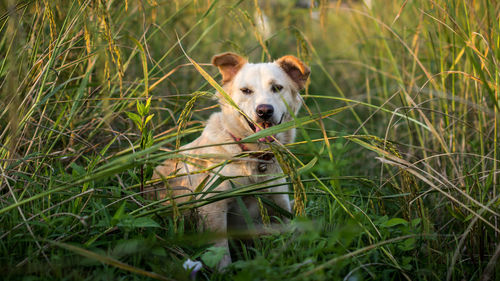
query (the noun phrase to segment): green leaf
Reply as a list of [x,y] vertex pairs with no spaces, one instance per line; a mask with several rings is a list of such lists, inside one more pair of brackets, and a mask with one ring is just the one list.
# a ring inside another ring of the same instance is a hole
[[154,114],[150,114],[152,115],[147,116],[144,124],[145,126],[154,116]]
[[317,162],[318,161],[318,157],[316,155],[312,160],[302,167],[299,168],[298,171],[299,174],[306,172],[313,167]]
[[146,228],[150,227],[152,228],[156,228],[160,227],[160,225],[152,219],[148,217],[141,217],[137,218],[134,218],[130,220],[125,220],[121,221],[118,225],[119,226],[134,228]]
[[415,248],[415,244],[416,240],[415,238],[410,238],[405,240],[399,245],[399,248],[404,251],[408,251],[413,249]]
[[73,161],[70,165],[72,169],[72,174],[75,175],[81,176],[86,174],[86,173],[85,169],[81,166],[77,164],[74,162]]
[[209,267],[213,268],[221,261],[225,254],[227,254],[227,249],[223,247],[217,247],[213,246],[213,247],[208,248],[206,252],[201,256],[203,263]]
[[474,214],[470,214],[464,218],[464,222],[466,222],[470,220],[476,216]]
[[149,112],[151,101],[151,97],[149,97],[146,102],[144,113],[144,115],[148,114]]
[[137,253],[139,252],[146,247],[144,240],[131,239],[127,239],[125,240],[119,241],[115,248],[113,250],[111,254],[114,257],[120,259],[125,256]]
[[128,116],[141,131],[142,129],[142,118],[138,115],[134,113],[130,112],[126,112],[126,113]]
[[125,207],[126,203],[125,200],[117,210],[113,216],[111,220],[111,224],[113,225],[117,225],[118,222],[124,218],[125,214]]
[[163,257],[167,257],[167,253],[164,248],[158,247],[151,249],[151,254],[154,255]]
[[403,258],[402,267],[406,270],[410,270],[412,269],[412,265],[411,262],[413,261],[413,257],[410,257],[406,256],[404,257]]
[[382,227],[391,227],[402,224],[406,225],[408,222],[405,220],[401,218],[393,218],[389,220],[388,221],[381,224]]
[[149,131],[148,133],[148,137],[146,143],[146,148],[148,148],[152,146],[154,142],[153,131]]
[[138,99],[136,105],[137,109],[137,113],[138,112],[140,116],[144,116],[145,115],[144,111],[145,113],[145,107]]

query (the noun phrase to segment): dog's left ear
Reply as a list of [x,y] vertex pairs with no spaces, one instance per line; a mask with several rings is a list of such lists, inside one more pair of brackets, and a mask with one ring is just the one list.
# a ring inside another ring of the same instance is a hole
[[228,52],[221,54],[217,55],[212,58],[212,64],[218,67],[223,79],[222,80],[223,83],[226,83],[232,80],[233,78],[241,68],[244,64],[248,63],[246,59],[234,53]]
[[275,61],[288,75],[298,86],[299,90],[304,88],[306,82],[308,78],[310,73],[310,69],[300,60],[294,56],[290,55],[282,57]]

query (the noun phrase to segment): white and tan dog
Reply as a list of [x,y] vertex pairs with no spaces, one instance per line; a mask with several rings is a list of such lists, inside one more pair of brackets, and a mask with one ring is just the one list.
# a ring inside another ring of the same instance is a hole
[[[206,179],[220,176],[237,177],[224,181],[216,187],[214,191],[224,191],[236,186],[242,186],[273,179],[268,175],[283,173],[274,156],[254,158],[238,158],[234,156],[251,151],[260,151],[268,147],[270,142],[276,140],[283,144],[292,142],[295,137],[295,129],[293,129],[260,139],[255,143],[239,143],[240,140],[261,130],[291,120],[292,115],[296,115],[302,103],[299,91],[303,88],[310,73],[310,69],[294,56],[285,56],[271,63],[249,63],[242,57],[233,53],[224,53],[213,57],[212,62],[219,70],[222,75],[223,88],[246,116],[242,114],[219,95],[219,99],[222,111],[211,115],[200,137],[181,148],[187,157],[185,161],[168,160],[156,168],[154,178],[165,178],[174,174],[189,174],[168,180],[167,186],[155,193],[161,198],[192,193],[202,184],[212,181]],[[224,233],[230,228],[245,225],[241,211],[235,199],[224,199],[198,208],[200,220],[206,228],[212,231]],[[268,184],[277,186],[265,190],[274,192],[266,197],[287,211],[291,210],[287,186],[283,177]],[[249,214],[258,223],[261,219],[257,199],[249,196],[243,199]],[[228,251],[219,264],[219,270],[232,262]],[[215,241],[216,246],[229,248],[227,237]],[[199,171],[219,164],[228,159],[232,160],[214,169],[200,173]],[[190,196],[183,196],[174,202],[185,202]]]

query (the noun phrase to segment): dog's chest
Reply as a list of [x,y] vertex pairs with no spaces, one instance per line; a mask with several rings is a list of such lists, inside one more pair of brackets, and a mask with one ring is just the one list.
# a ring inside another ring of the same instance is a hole
[[280,174],[282,171],[280,167],[275,158],[265,159],[252,158],[247,160],[229,164],[227,168],[223,170],[222,174],[229,177],[233,177],[237,178],[240,183],[246,182],[250,184],[255,183],[262,182],[268,180],[273,175]]
[[251,183],[256,183],[265,181],[270,179],[273,175],[280,174],[282,171],[275,158],[270,159],[260,159],[252,163],[248,163],[248,169],[251,171],[248,176]]
[[267,153],[257,157],[256,173],[258,174],[273,173],[276,168],[279,167],[275,158],[274,159],[274,155],[270,153]]

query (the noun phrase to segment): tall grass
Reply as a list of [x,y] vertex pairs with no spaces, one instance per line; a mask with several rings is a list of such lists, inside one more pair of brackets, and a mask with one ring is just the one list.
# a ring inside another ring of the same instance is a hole
[[[50,1],[0,2],[0,264],[2,279],[190,279],[182,264],[187,258],[202,260],[206,265],[197,279],[304,279],[486,280],[499,278],[499,162],[500,4],[489,0],[371,1],[371,5],[354,1],[318,1],[318,7],[301,8],[292,1]],[[266,184],[240,187],[224,193],[211,192],[220,182],[208,182],[202,196],[183,204],[169,205],[163,200],[146,200],[142,195],[151,182],[152,168],[166,159],[181,157],[179,147],[198,136],[208,115],[218,108],[212,98],[218,77],[216,69],[207,64],[213,54],[231,50],[248,56],[251,61],[266,61],[290,53],[299,57],[312,67],[311,81],[303,95],[305,107],[292,125],[298,128],[297,143],[272,149],[290,174],[285,175],[293,188],[290,195],[306,205],[290,223],[265,234],[233,233],[233,237],[254,237],[254,246],[234,245],[237,261],[224,273],[213,271],[209,265],[219,257],[209,246],[212,234],[195,232],[190,218],[181,216],[182,211],[229,197],[260,196]],[[148,98],[152,98],[149,110],[145,110]]]

